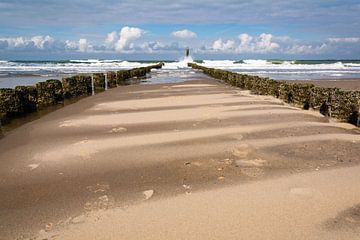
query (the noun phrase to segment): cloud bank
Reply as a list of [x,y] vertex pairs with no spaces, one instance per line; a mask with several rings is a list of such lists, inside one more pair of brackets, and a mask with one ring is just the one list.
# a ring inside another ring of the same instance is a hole
[[[80,38],[77,40],[67,40],[63,41],[55,38],[49,35],[39,35],[28,37],[21,36],[17,37],[0,38],[0,53],[25,52],[68,53],[85,53],[89,54],[93,53],[136,54],[174,54],[182,52],[186,46],[172,39],[163,40],[144,38],[149,31],[141,28],[126,26],[117,31],[113,31],[103,36],[103,41],[99,43],[85,38]],[[278,55],[285,56],[311,56],[314,58],[333,53],[354,54],[354,49],[358,49],[356,53],[360,53],[360,37],[334,37],[316,42],[308,42],[296,39],[289,36],[276,36],[270,33],[263,33],[256,35],[252,35],[248,33],[241,33],[236,36],[227,39],[221,38],[214,39],[197,46],[192,46],[192,51],[199,54],[226,55],[237,55],[241,56],[245,55],[268,56]],[[180,39],[192,39],[199,36],[196,33],[186,29],[170,32],[169,35]]]

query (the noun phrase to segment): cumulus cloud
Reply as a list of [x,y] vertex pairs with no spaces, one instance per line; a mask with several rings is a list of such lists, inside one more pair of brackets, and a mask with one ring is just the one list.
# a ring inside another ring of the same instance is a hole
[[47,35],[48,36],[35,36],[31,38],[32,43],[33,41],[34,46],[40,49],[48,48],[51,47],[52,43],[53,45],[55,41],[55,39]]
[[194,32],[187,29],[185,29],[183,30],[175,31],[171,33],[171,36],[178,38],[186,39],[195,38],[197,37],[197,34]]
[[225,52],[230,50],[234,50],[235,48],[235,41],[231,40],[223,41],[221,38],[213,42],[212,47],[213,50],[218,51],[225,51]]
[[116,51],[122,52],[121,51],[133,48],[134,45],[133,44],[131,41],[135,40],[139,38],[144,34],[144,30],[139,28],[133,27],[129,27],[127,26],[122,28],[119,34],[119,40],[116,42],[115,47]]
[[307,55],[320,54],[324,52],[328,47],[328,45],[324,43],[323,44],[317,45],[313,45],[307,44],[309,45],[303,44],[297,44],[290,46],[282,51],[287,54],[300,55]]
[[78,42],[67,40],[65,42],[65,49],[68,50],[77,50],[78,48]]
[[352,37],[353,38],[348,37],[350,38],[328,38],[328,41],[331,43],[358,43],[360,42],[360,38]]
[[83,38],[79,40],[79,43],[78,48],[80,52],[88,52],[93,50],[93,46],[89,43],[87,39]]
[[117,40],[118,42],[118,33],[115,31],[112,32],[107,34],[107,38],[105,40],[105,46],[108,48],[112,48],[116,42]]
[[7,42],[9,48],[13,49],[14,48],[20,48],[25,46],[30,42],[23,37],[15,37],[13,38],[8,38],[0,39]]
[[151,53],[169,53],[176,52],[184,50],[184,48],[181,48],[177,42],[169,43],[165,43],[158,41],[151,41],[149,42],[145,42],[135,47],[135,49],[142,52]]
[[268,53],[273,52],[279,49],[280,47],[279,43],[274,42],[274,38],[272,34],[263,33],[261,34],[257,37],[253,37],[247,34],[248,33],[244,33],[240,35],[239,36],[240,43],[237,50],[241,53]]
[[[295,55],[318,55],[328,53],[332,53],[332,50],[336,49],[336,46],[334,44],[330,44],[326,42],[308,43],[295,39],[293,39],[288,36],[275,36],[271,34],[267,33],[263,33],[256,36],[252,36],[247,33],[242,33],[236,38],[224,41],[221,38],[216,40],[208,47],[203,47],[199,49],[202,53],[213,52],[228,54],[263,54],[261,55],[270,54]],[[354,40],[347,40],[352,42],[356,40]]]
[[262,53],[262,54],[275,52],[281,48],[279,43],[276,42],[273,35],[265,33],[263,33],[258,36],[251,36],[246,33],[238,35],[238,39],[232,40],[228,40],[224,41],[220,38],[213,42],[211,49],[217,51],[229,52],[230,51],[233,53]]

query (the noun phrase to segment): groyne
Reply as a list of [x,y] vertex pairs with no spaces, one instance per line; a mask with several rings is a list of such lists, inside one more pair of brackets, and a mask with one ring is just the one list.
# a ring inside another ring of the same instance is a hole
[[0,88],[0,125],[9,122],[11,119],[31,113],[43,108],[61,103],[66,99],[89,95],[104,91],[104,90],[126,84],[129,79],[145,77],[152,69],[158,69],[162,67],[164,63],[158,63],[160,64],[126,70],[113,71],[104,73],[98,73],[84,74],[63,78],[62,80],[50,79],[42,82],[38,82],[35,86],[18,86],[14,89],[8,88]]
[[264,95],[270,95],[278,98],[290,104],[306,109],[313,109],[318,111],[325,116],[330,117],[359,126],[360,124],[360,116],[359,112],[360,102],[360,91],[350,91],[337,88],[329,88],[319,87],[312,84],[296,83],[297,82],[291,83],[284,81],[273,80],[273,79],[237,73],[219,69],[209,68],[193,63],[187,64],[194,69],[198,69],[207,75],[225,82],[233,86],[248,90],[255,94]]

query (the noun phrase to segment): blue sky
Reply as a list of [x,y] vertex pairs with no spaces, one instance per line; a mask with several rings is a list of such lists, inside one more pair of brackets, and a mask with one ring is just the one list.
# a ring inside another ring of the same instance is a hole
[[185,47],[189,45],[195,58],[230,59],[258,58],[309,59],[339,58],[360,59],[360,1],[348,0],[301,0],[257,0],[253,1],[227,0],[220,1],[204,0],[193,1],[187,0],[172,1],[158,0],[149,1],[129,0],[98,0],[0,0],[0,59],[56,59],[79,58],[156,59],[176,59],[181,56]]

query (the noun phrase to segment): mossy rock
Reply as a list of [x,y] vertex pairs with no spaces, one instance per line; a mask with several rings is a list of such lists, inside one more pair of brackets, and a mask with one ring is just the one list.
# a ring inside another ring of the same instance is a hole
[[100,92],[105,90],[105,75],[102,73],[93,73],[93,77],[94,81],[95,92]]
[[106,75],[107,73],[108,88],[113,88],[117,86],[117,76],[116,72],[107,72]]
[[44,82],[39,82],[36,84],[37,96],[37,102],[40,107],[58,104],[58,103],[63,102],[64,97],[63,94],[63,89],[61,81],[55,79],[51,79]]
[[91,76],[87,76],[77,75],[79,76],[74,76],[62,79],[63,88],[64,92],[64,96],[67,98],[71,98],[74,97],[87,95],[91,94],[92,90],[91,81]]
[[293,103],[298,106],[300,106],[305,109],[309,109],[311,107],[313,87],[314,88],[315,86],[311,84],[294,83],[292,85]]
[[6,88],[1,88],[0,91],[0,112],[2,116],[2,118],[18,115],[23,113],[23,109],[19,98],[14,89]]
[[357,124],[357,119],[359,115],[359,99],[357,93],[352,91],[346,91],[338,89],[335,89],[335,90],[331,97],[331,116],[340,120],[349,122],[353,124]]
[[117,71],[117,80],[116,78],[117,85],[124,85],[127,79],[128,80],[130,77],[130,71],[128,70],[119,70],[121,71]]
[[15,88],[15,92],[21,104],[22,112],[23,113],[28,113],[37,111],[37,90],[35,86],[16,86]]

